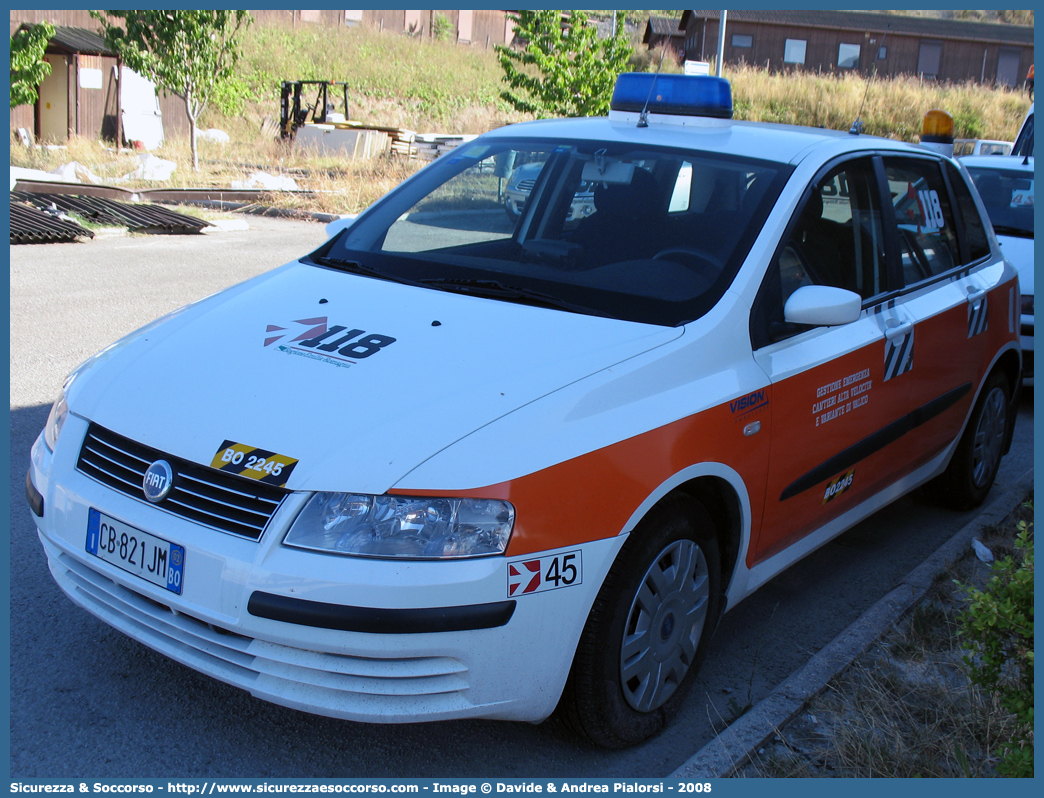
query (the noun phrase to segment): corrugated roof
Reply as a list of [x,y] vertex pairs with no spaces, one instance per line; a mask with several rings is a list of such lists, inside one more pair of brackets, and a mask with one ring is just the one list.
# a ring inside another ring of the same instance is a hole
[[49,40],[48,51],[54,52],[77,53],[91,55],[100,55],[113,57],[117,55],[106,43],[104,39],[98,32],[82,28],[59,26],[55,26],[55,35]]
[[81,237],[94,238],[93,233],[72,221],[17,201],[12,197],[10,204],[10,244],[45,243],[71,242]]
[[209,224],[197,218],[177,213],[157,205],[125,203],[98,197],[77,196],[66,194],[41,194],[11,191],[12,204],[16,201],[32,205],[44,211],[50,209],[63,212],[74,213],[82,218],[103,224],[120,225],[139,232],[160,231],[175,233],[197,233]]
[[[727,22],[744,21],[773,24],[877,32],[883,33],[887,27],[891,33],[941,38],[1000,42],[1033,46],[1033,27],[1007,24],[978,22],[858,11],[814,10],[767,10],[728,10]],[[721,11],[716,10],[683,11],[682,25],[693,15],[699,18],[719,20]]]
[[680,35],[684,32],[680,29],[678,18],[671,18],[655,16],[650,16],[647,27],[646,36],[650,33],[657,35]]

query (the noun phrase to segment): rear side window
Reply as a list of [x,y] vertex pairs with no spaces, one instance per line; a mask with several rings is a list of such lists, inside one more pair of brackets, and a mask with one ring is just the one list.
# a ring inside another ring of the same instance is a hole
[[909,285],[945,272],[961,263],[953,214],[947,190],[938,162],[928,160],[892,157],[883,159],[894,216],[899,232],[904,282]]

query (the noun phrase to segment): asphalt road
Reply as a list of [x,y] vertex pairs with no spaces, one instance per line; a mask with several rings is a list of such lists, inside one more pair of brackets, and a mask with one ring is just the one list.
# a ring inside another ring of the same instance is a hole
[[[711,739],[716,727],[762,697],[860,615],[973,516],[939,509],[918,495],[901,500],[823,548],[769,584],[725,617],[708,660],[679,717],[667,733],[633,750],[609,752],[584,747],[553,721],[540,726],[479,720],[379,727],[329,719],[274,706],[174,663],[114,631],[67,600],[52,581],[23,496],[28,453],[67,372],[91,354],[135,328],[182,305],[305,253],[324,239],[323,227],[315,223],[248,217],[252,230],[200,236],[124,237],[74,244],[11,247],[10,579],[11,583],[10,774],[13,778],[312,777],[663,777]],[[1020,413],[1013,450],[1005,460],[997,482],[1009,485],[1032,465],[1033,415],[1027,398]]]

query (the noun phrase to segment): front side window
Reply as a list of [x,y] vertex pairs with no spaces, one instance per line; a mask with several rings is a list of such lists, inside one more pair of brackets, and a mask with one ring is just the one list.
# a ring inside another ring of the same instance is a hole
[[884,158],[884,164],[892,205],[892,210],[899,232],[904,280],[909,285],[947,271],[960,263],[954,219],[947,190],[938,164],[935,160],[908,158]]
[[311,256],[316,263],[434,288],[672,327],[697,318],[712,307],[731,282],[789,174],[789,166],[716,154],[651,148],[619,143],[579,141],[494,142],[470,144],[435,162],[371,209],[340,237]]
[[789,281],[784,273],[784,303],[792,290],[803,284],[827,285],[854,291],[866,300],[884,291],[884,240],[881,215],[874,189],[874,174],[869,160],[860,160],[834,169],[815,184],[780,257],[793,256],[803,264],[803,280]]
[[755,347],[796,334],[804,328],[784,323],[784,305],[793,292],[805,285],[831,286],[853,291],[866,301],[886,291],[886,253],[882,217],[872,162],[868,159],[858,159],[833,168],[814,183],[790,228],[768,271],[758,297],[756,310],[752,318],[752,336]]

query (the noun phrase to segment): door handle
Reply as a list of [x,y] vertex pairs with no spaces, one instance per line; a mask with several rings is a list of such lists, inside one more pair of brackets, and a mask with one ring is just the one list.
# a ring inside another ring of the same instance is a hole
[[970,305],[975,306],[979,305],[984,298],[987,292],[986,289],[976,288],[969,287],[967,300]]
[[912,321],[908,321],[897,325],[897,326],[885,328],[885,337],[890,341],[896,338],[902,337],[913,331],[914,325]]

